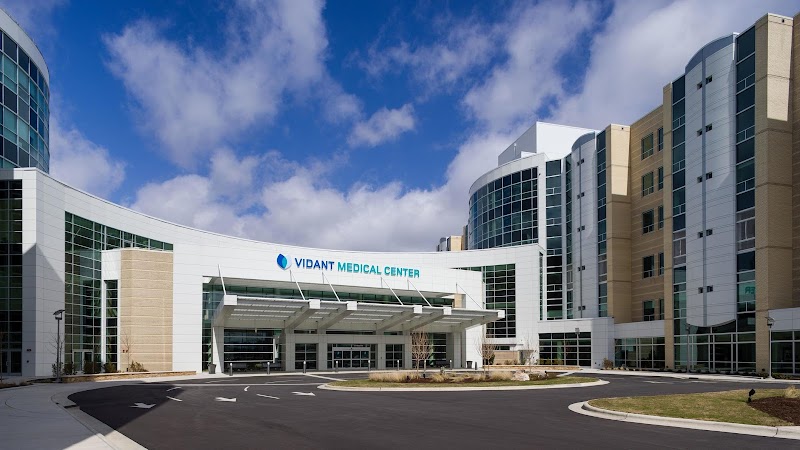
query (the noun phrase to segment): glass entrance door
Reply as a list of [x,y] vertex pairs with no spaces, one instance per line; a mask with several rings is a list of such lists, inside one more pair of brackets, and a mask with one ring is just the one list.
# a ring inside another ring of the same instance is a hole
[[4,376],[15,375],[21,375],[21,351],[5,350],[0,352],[0,371]]
[[73,353],[73,358],[74,370],[77,372],[82,372],[84,368],[84,364],[87,362],[92,362],[93,354],[93,350],[74,350]]
[[339,368],[366,368],[370,367],[370,361],[371,345],[365,344],[366,345],[342,346],[337,346],[333,347],[333,361],[329,361],[329,365],[337,364]]

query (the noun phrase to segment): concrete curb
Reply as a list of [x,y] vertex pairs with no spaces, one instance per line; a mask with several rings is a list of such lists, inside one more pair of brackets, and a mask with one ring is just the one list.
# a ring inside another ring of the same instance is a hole
[[78,389],[54,394],[50,399],[52,402],[61,407],[77,421],[110,447],[119,450],[138,450],[146,448],[102,422],[80,410],[80,408],[75,403],[68,399],[68,396],[80,392],[98,389],[98,385],[85,386]]
[[610,383],[607,381],[599,380],[594,382],[567,384],[522,386],[474,387],[430,387],[424,388],[382,387],[358,387],[336,386],[325,384],[316,387],[319,389],[337,391],[360,392],[463,392],[486,391],[506,391],[527,390],[548,389],[588,387],[604,385]]
[[800,426],[790,426],[774,427],[689,419],[646,415],[608,410],[589,405],[588,400],[568,405],[571,411],[581,414],[604,419],[643,424],[729,433],[800,440]]

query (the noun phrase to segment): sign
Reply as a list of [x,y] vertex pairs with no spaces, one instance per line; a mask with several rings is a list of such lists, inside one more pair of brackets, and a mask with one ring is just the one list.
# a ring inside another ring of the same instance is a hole
[[347,273],[361,273],[371,275],[379,275],[396,277],[417,278],[421,277],[418,269],[404,267],[388,266],[382,266],[357,262],[352,262],[325,260],[306,258],[290,258],[280,253],[276,260],[278,266],[284,270],[288,270],[293,265],[298,268],[325,271],[331,271]]

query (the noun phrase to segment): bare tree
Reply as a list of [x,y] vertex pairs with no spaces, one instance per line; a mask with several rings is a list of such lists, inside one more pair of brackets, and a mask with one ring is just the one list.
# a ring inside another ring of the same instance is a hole
[[[120,343],[122,351],[125,356],[125,367],[129,368],[134,360],[133,359],[134,338],[133,337],[128,329],[121,329],[120,332]],[[121,371],[121,367],[117,369]]]
[[59,354],[63,354],[64,340],[59,337],[58,333],[51,333],[49,347],[51,351],[56,357],[56,361],[52,365],[52,372],[54,378],[58,379],[63,373],[64,362],[60,360],[60,367],[59,364],[59,360],[64,358],[59,358]]
[[536,344],[536,340],[533,334],[527,333],[522,339],[522,344],[523,348],[521,352],[523,360],[519,361],[524,365],[532,366],[534,362],[537,351],[535,344]]
[[432,355],[433,351],[433,346],[428,334],[428,333],[421,331],[414,331],[411,335],[411,348],[412,358],[416,364],[417,372],[420,368],[420,365]]
[[477,343],[478,348],[477,349],[482,359],[482,364],[484,371],[488,371],[488,367],[493,361],[495,356],[495,352],[497,348],[496,344],[495,344],[490,341],[491,337],[487,332],[485,327]]

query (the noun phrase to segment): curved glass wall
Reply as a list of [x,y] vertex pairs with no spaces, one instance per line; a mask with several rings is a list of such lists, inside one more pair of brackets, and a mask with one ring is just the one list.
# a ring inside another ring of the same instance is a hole
[[538,242],[537,187],[537,168],[530,168],[493,180],[475,191],[470,198],[469,211],[468,249],[479,249],[528,244]]
[[2,54],[0,66],[2,73],[2,114],[0,114],[0,125],[2,125],[2,145],[0,149],[0,168],[35,167],[49,173],[49,87],[44,75],[25,51],[12,39],[3,32],[0,47]]

